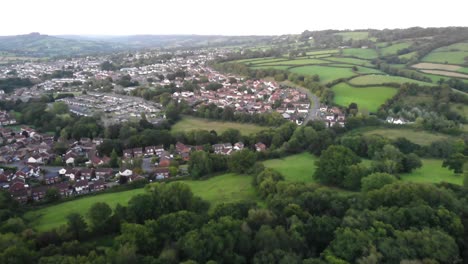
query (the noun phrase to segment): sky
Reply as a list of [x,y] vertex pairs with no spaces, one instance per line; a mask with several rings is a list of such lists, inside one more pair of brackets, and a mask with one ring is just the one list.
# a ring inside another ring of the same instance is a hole
[[372,0],[291,0],[285,1],[269,0],[114,0],[1,0],[0,35],[15,35],[35,32],[51,35],[124,35],[147,34],[187,34],[210,35],[267,35],[298,34],[306,30],[339,29],[365,29],[404,28],[416,26],[427,27],[460,26],[468,26],[467,10],[468,0],[446,0],[442,1],[426,0]]

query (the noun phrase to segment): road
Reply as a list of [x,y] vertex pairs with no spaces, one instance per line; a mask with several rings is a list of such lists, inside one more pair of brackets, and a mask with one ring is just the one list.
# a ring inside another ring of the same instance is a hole
[[317,120],[321,119],[320,118],[319,113],[320,115],[320,101],[318,97],[309,90],[305,88],[288,81],[283,81],[285,82],[280,83],[287,86],[293,87],[307,94],[308,97],[311,103],[311,105],[307,116],[305,120],[304,119],[304,124],[307,124],[308,121]]

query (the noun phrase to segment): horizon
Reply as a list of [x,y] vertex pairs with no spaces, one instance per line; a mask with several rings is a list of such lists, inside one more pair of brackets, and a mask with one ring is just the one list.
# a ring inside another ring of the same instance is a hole
[[0,23],[10,26],[0,28],[0,35],[5,36],[22,35],[37,31],[50,36],[65,35],[88,36],[170,35],[233,36],[267,36],[293,34],[299,34],[305,30],[313,31],[331,29],[337,30],[376,29],[389,29],[419,27],[463,27],[468,26],[464,13],[468,4],[455,0],[446,0],[442,6],[437,2],[414,3],[409,1],[395,0],[383,8],[368,0],[347,1],[331,0],[325,2],[311,3],[294,0],[282,5],[272,2],[243,0],[218,2],[211,0],[192,1],[182,0],[176,3],[167,1],[155,2],[144,0],[132,0],[98,1],[84,0],[74,3],[57,2],[53,0],[34,1],[30,0],[3,3],[4,10],[21,10],[21,16],[16,12],[6,12],[0,18]]

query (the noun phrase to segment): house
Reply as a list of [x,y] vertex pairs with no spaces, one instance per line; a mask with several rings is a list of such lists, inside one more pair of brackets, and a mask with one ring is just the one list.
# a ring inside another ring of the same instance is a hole
[[11,191],[11,196],[17,201],[21,203],[26,203],[28,199],[28,190],[26,189],[22,189],[24,190],[20,190],[12,192]]
[[45,177],[44,178],[45,184],[49,184],[47,185],[54,184],[60,182],[60,178],[59,175],[55,174],[47,174],[43,176]]
[[155,146],[146,146],[144,152],[145,156],[151,156],[155,155],[156,151],[155,153]]
[[123,149],[123,154],[124,158],[131,158],[133,157],[133,153],[132,149],[125,149],[124,151]]
[[241,142],[237,142],[236,144],[235,142],[233,149],[239,151],[237,150],[242,150],[244,148],[244,144]]
[[255,144],[255,148],[257,152],[265,151],[266,149],[266,145],[263,143],[259,142]]
[[98,168],[95,170],[95,174],[97,178],[106,179],[112,176],[113,172],[114,171],[110,168]]
[[81,169],[81,179],[91,180],[89,179],[94,178],[95,174],[94,169],[90,168],[83,168],[85,169]]
[[97,180],[92,182],[89,184],[90,190],[91,192],[95,192],[104,190],[106,188],[106,184],[104,180],[104,179],[101,178]]
[[135,148],[131,151],[133,151],[133,156],[136,157],[142,157],[143,155],[143,148]]
[[84,194],[89,192],[89,185],[88,180],[84,179],[86,180],[77,181],[74,186],[75,192],[77,194]]
[[159,145],[154,147],[154,152],[157,156],[161,156],[164,151],[165,151],[163,145]]
[[162,179],[169,178],[170,174],[169,176],[169,168],[165,167],[161,168],[156,168],[155,171],[155,175],[156,179]]
[[27,163],[30,164],[43,164],[44,162],[42,156],[38,154],[36,154],[31,156],[27,159]]
[[72,181],[79,179],[81,176],[81,171],[79,169],[69,168],[68,168],[65,174],[65,176],[69,178]]
[[129,180],[129,182],[137,181],[138,180],[144,180],[145,178],[143,176],[139,175],[133,175],[131,176],[130,176],[128,180]]
[[119,171],[119,175],[122,176],[129,177],[133,175],[133,171],[128,169],[126,169],[122,171]]
[[169,167],[170,165],[171,160],[170,157],[164,156],[162,158],[161,156],[158,166],[161,167]]
[[66,197],[70,196],[73,192],[73,188],[70,187],[68,182],[63,182],[61,183],[56,184],[52,187],[54,187],[58,189],[61,196],[62,197]]
[[227,150],[232,150],[233,147],[231,143],[222,143],[220,144],[215,144],[212,146],[214,151],[214,153],[219,154],[224,154],[224,155],[229,151]]
[[38,187],[33,187],[31,191],[31,195],[33,200],[37,201],[41,200],[45,197],[46,191],[50,188],[47,186],[36,186]]

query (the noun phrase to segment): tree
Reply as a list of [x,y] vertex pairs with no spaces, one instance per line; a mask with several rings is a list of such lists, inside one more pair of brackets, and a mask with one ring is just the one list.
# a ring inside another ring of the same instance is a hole
[[230,171],[242,174],[247,173],[254,165],[256,163],[257,157],[256,153],[253,152],[247,149],[242,149],[244,150],[238,151],[233,153],[228,161],[228,167]]
[[109,166],[113,168],[115,168],[119,167],[118,157],[117,153],[115,149],[113,149],[110,156]]
[[68,215],[67,216],[67,227],[73,238],[79,241],[85,237],[86,233],[87,225],[85,221],[84,220],[83,216],[78,213],[72,213]]
[[53,202],[59,200],[61,196],[59,190],[57,188],[53,187],[47,189],[45,195],[45,200],[48,202]]
[[391,184],[397,181],[396,177],[387,173],[374,173],[362,179],[361,184],[362,182],[362,191],[366,191],[365,192],[377,189],[379,189],[388,184]]
[[112,213],[112,210],[108,204],[103,202],[98,202],[94,204],[93,204],[89,210],[88,211],[88,215],[91,225],[91,227],[94,232],[98,232],[104,230],[108,221],[109,220]]
[[213,165],[211,160],[207,152],[203,151],[196,151],[191,153],[189,162],[188,166],[188,170],[191,176],[196,179],[201,177],[212,172],[213,170]]
[[446,167],[455,172],[453,173],[463,173],[463,168],[464,164],[467,160],[467,157],[465,156],[461,153],[457,153],[452,155],[443,161],[442,167],[446,168]]
[[422,163],[421,159],[417,155],[413,153],[408,153],[410,154],[405,155],[402,162],[402,168],[401,172],[408,173],[417,168],[418,168],[422,167]]
[[332,145],[325,150],[315,164],[317,168],[314,174],[314,178],[323,184],[332,185],[343,186],[345,176],[348,172],[350,166],[356,164],[360,162],[360,160],[353,151],[348,148],[338,145]]

